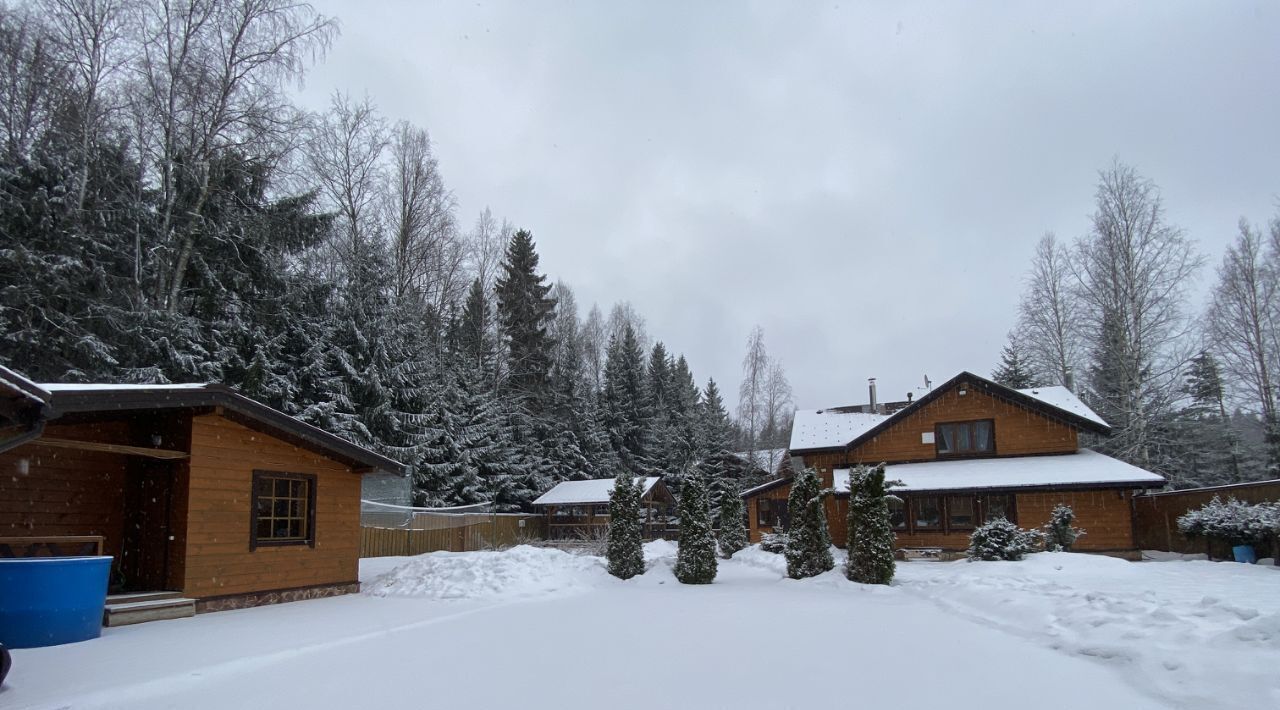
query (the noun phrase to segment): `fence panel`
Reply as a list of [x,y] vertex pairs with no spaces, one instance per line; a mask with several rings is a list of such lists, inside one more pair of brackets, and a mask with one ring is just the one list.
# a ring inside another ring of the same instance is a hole
[[541,516],[518,514],[468,514],[428,515],[420,514],[415,516],[411,527],[391,528],[364,526],[361,533],[361,557],[404,556],[440,551],[472,551],[507,547],[544,538],[543,521]]
[[1223,543],[1213,544],[1201,539],[1189,539],[1178,531],[1177,520],[1183,513],[1208,503],[1215,495],[1225,500],[1233,497],[1244,502],[1254,503],[1280,500],[1280,479],[1260,482],[1165,492],[1133,497],[1135,538],[1140,549],[1158,550],[1188,554],[1206,552],[1217,558],[1230,557],[1230,549]]

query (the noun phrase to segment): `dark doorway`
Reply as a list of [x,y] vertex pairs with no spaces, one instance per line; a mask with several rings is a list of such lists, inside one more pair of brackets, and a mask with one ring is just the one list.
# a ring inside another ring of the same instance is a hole
[[113,591],[164,591],[168,582],[173,490],[175,468],[172,462],[133,458],[130,462],[126,481],[123,543],[118,568],[117,578],[113,580]]

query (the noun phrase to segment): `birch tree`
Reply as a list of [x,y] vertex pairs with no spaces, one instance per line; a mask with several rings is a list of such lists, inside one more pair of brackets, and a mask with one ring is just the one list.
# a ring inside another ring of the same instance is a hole
[[1026,350],[1035,379],[1043,382],[1072,387],[1075,372],[1083,358],[1080,303],[1073,288],[1074,282],[1068,254],[1052,232],[1048,232],[1039,240],[1026,281],[1026,287],[1019,307],[1018,340]]
[[1236,241],[1228,247],[1218,270],[1218,279],[1207,314],[1208,333],[1230,381],[1235,383],[1247,405],[1261,415],[1265,429],[1268,470],[1273,474],[1280,470],[1280,423],[1277,419],[1275,380],[1280,349],[1278,325],[1280,321],[1280,218],[1271,223],[1268,238],[1242,218]]
[[1192,353],[1190,338],[1191,324],[1186,307],[1186,289],[1203,262],[1180,228],[1167,223],[1158,187],[1131,167],[1117,161],[1100,173],[1091,233],[1077,243],[1073,268],[1081,307],[1085,310],[1084,333],[1092,348],[1093,365],[1090,371],[1090,395],[1097,409],[1113,425],[1113,436],[1105,447],[1127,461],[1149,468],[1156,464],[1157,424],[1166,417],[1178,393],[1181,371]]
[[393,128],[388,144],[390,159],[390,191],[387,212],[394,259],[395,295],[399,302],[416,301],[442,311],[445,304],[462,300],[461,245],[457,244],[454,213],[454,199],[441,177],[428,132],[402,120]]
[[765,386],[769,375],[769,357],[765,346],[763,329],[757,325],[748,336],[746,352],[742,362],[743,378],[739,388],[738,418],[745,431],[748,456],[753,459],[757,444],[757,439],[760,425],[763,421],[766,408]]

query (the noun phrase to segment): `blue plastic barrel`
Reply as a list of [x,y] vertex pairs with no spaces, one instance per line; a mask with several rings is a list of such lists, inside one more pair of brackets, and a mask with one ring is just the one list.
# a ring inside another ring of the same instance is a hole
[[112,556],[107,556],[79,557],[0,558],[0,642],[11,648],[33,648],[81,641],[96,638],[100,635]]
[[1237,545],[1232,548],[1235,561],[1250,564],[1255,564],[1257,560],[1255,548],[1251,545]]

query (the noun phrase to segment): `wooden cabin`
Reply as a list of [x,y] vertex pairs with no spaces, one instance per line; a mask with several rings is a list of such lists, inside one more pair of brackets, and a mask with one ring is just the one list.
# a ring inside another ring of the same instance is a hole
[[[890,501],[898,548],[956,552],[966,549],[971,532],[985,520],[1003,516],[1027,530],[1045,525],[1053,508],[1060,503],[1073,507],[1078,526],[1088,530],[1075,549],[1137,558],[1132,501],[1135,492],[1165,485],[1161,476],[1079,446],[1080,434],[1109,434],[1110,426],[1064,386],[1015,390],[965,371],[914,401],[877,405],[872,385],[870,404],[797,412],[790,442],[790,453],[818,472],[824,486],[835,490],[825,503],[833,542],[845,545],[850,468],[886,463],[886,480],[902,482],[890,490],[902,502]],[[744,492],[752,541],[787,526],[790,478],[781,478]]]
[[358,590],[361,478],[372,471],[404,473],[400,464],[217,385],[138,385],[34,384],[6,370],[0,373],[0,413],[12,424],[0,434],[0,469],[6,484],[0,487],[0,554],[31,554],[69,538],[100,538],[103,553],[114,557],[110,589],[120,603],[182,599],[201,612],[346,593]]
[[[546,516],[547,539],[557,541],[600,540],[605,538],[609,522],[609,502],[614,484],[614,478],[561,482],[535,500],[531,505]],[[645,540],[669,538],[677,533],[673,515],[675,499],[660,477],[636,478],[641,490],[641,503],[644,513],[643,535]]]

